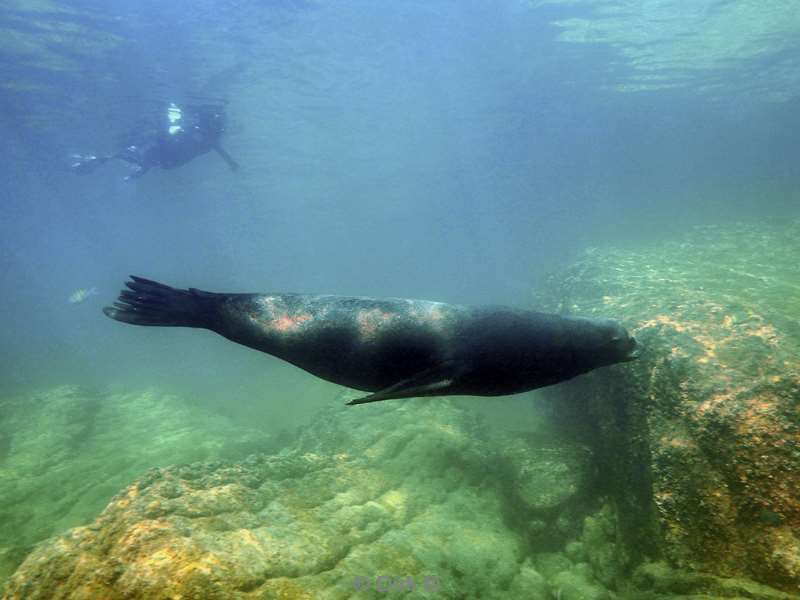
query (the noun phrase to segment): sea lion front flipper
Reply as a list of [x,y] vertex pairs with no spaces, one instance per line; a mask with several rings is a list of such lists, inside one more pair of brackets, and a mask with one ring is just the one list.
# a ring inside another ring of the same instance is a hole
[[435,395],[433,392],[440,392],[444,395],[464,369],[453,361],[449,361],[441,365],[424,371],[384,389],[364,397],[348,401],[346,405],[355,405],[385,400]]

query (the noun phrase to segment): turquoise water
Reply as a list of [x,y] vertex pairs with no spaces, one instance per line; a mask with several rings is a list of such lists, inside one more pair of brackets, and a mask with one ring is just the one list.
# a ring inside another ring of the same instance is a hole
[[[99,307],[113,299],[126,274],[135,273],[176,285],[223,291],[285,291],[422,298],[461,303],[526,305],[535,281],[587,247],[675,234],[692,224],[792,212],[798,174],[796,72],[789,67],[797,57],[797,15],[780,3],[696,3],[690,12],[666,2],[344,2],[198,3],[99,3],[79,1],[8,2],[3,10],[3,219],[0,223],[5,307],[3,385],[15,389],[65,381],[172,385],[214,399],[234,385],[248,393],[285,381],[289,389],[308,381],[272,361],[193,332],[132,331],[101,318]],[[233,175],[216,155],[205,155],[175,171],[154,170],[135,182],[121,181],[128,169],[113,163],[87,178],[69,173],[70,153],[110,153],[121,136],[159,115],[165,102],[196,96],[226,99],[230,126],[223,143],[243,166]],[[76,305],[66,301],[74,289],[95,287],[99,293]]]
[[[171,284],[223,292],[289,292],[418,298],[463,304],[500,304],[529,308],[536,285],[591,247],[630,247],[675,238],[694,225],[796,218],[800,119],[800,14],[791,2],[634,0],[221,1],[7,0],[0,9],[0,205],[0,288],[3,292],[0,335],[0,470],[7,482],[26,479],[45,455],[58,457],[55,466],[79,456],[100,473],[124,473],[112,483],[84,481],[93,491],[60,508],[43,500],[36,527],[21,527],[22,493],[0,515],[7,537],[0,546],[21,557],[35,541],[91,520],[113,494],[150,467],[215,457],[232,459],[281,448],[323,408],[336,403],[341,389],[263,354],[235,345],[207,331],[125,327],[102,315],[130,273]],[[221,143],[242,166],[235,174],[212,152],[176,170],[153,169],[137,181],[124,181],[129,168],[112,162],[86,178],[69,171],[72,153],[111,153],[127,133],[140,130],[169,104],[195,98],[223,101],[230,122]],[[543,418],[529,396],[491,400],[463,399],[457,405],[482,415],[499,430],[540,427]],[[99,441],[88,423],[94,419],[131,441],[127,447],[113,431]],[[39,440],[39,429],[57,429],[63,436]],[[76,290],[94,288],[96,293],[69,303]],[[216,441],[203,451],[192,450],[204,435]],[[72,447],[83,438],[96,445],[86,452]],[[56,497],[62,484],[56,478],[44,486]],[[179,436],[180,423],[198,433],[196,438]]]

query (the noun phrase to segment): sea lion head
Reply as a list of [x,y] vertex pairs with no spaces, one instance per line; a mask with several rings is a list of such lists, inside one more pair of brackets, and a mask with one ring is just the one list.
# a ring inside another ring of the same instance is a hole
[[573,358],[581,365],[587,367],[587,370],[602,366],[631,361],[639,357],[640,349],[636,341],[619,322],[611,319],[601,319],[582,317],[569,317],[573,330]]

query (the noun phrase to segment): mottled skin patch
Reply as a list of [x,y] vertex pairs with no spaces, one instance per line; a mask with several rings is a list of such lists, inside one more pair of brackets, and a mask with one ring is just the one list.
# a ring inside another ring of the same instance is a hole
[[220,309],[226,326],[215,330],[230,339],[286,360],[322,378],[362,390],[373,391],[384,388],[453,357],[452,341],[469,312],[468,308],[416,300],[282,294],[278,295],[228,295]]
[[301,331],[304,325],[314,318],[312,314],[301,312],[294,312],[290,314],[289,309],[279,296],[264,296],[254,302],[260,307],[260,311],[250,313],[249,317],[255,326],[261,327],[265,330],[273,330],[278,333],[291,333]]
[[359,310],[356,315],[356,319],[362,340],[366,341],[374,339],[382,328],[387,326],[390,321],[397,317],[396,313],[386,312],[377,308]]

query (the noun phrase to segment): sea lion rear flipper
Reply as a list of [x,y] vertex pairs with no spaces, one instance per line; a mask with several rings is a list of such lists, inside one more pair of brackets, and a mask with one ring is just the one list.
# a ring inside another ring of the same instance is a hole
[[392,399],[410,398],[411,397],[436,395],[435,391],[445,395],[448,389],[463,371],[463,367],[459,366],[453,360],[441,365],[424,371],[368,396],[348,401],[346,405],[354,405]]
[[212,329],[216,313],[226,296],[222,294],[216,294],[191,288],[187,290],[177,289],[151,280],[131,275],[131,281],[124,282],[128,289],[121,291],[118,299],[111,307],[107,307],[102,310],[108,317],[124,323],[147,326],[174,326]]

